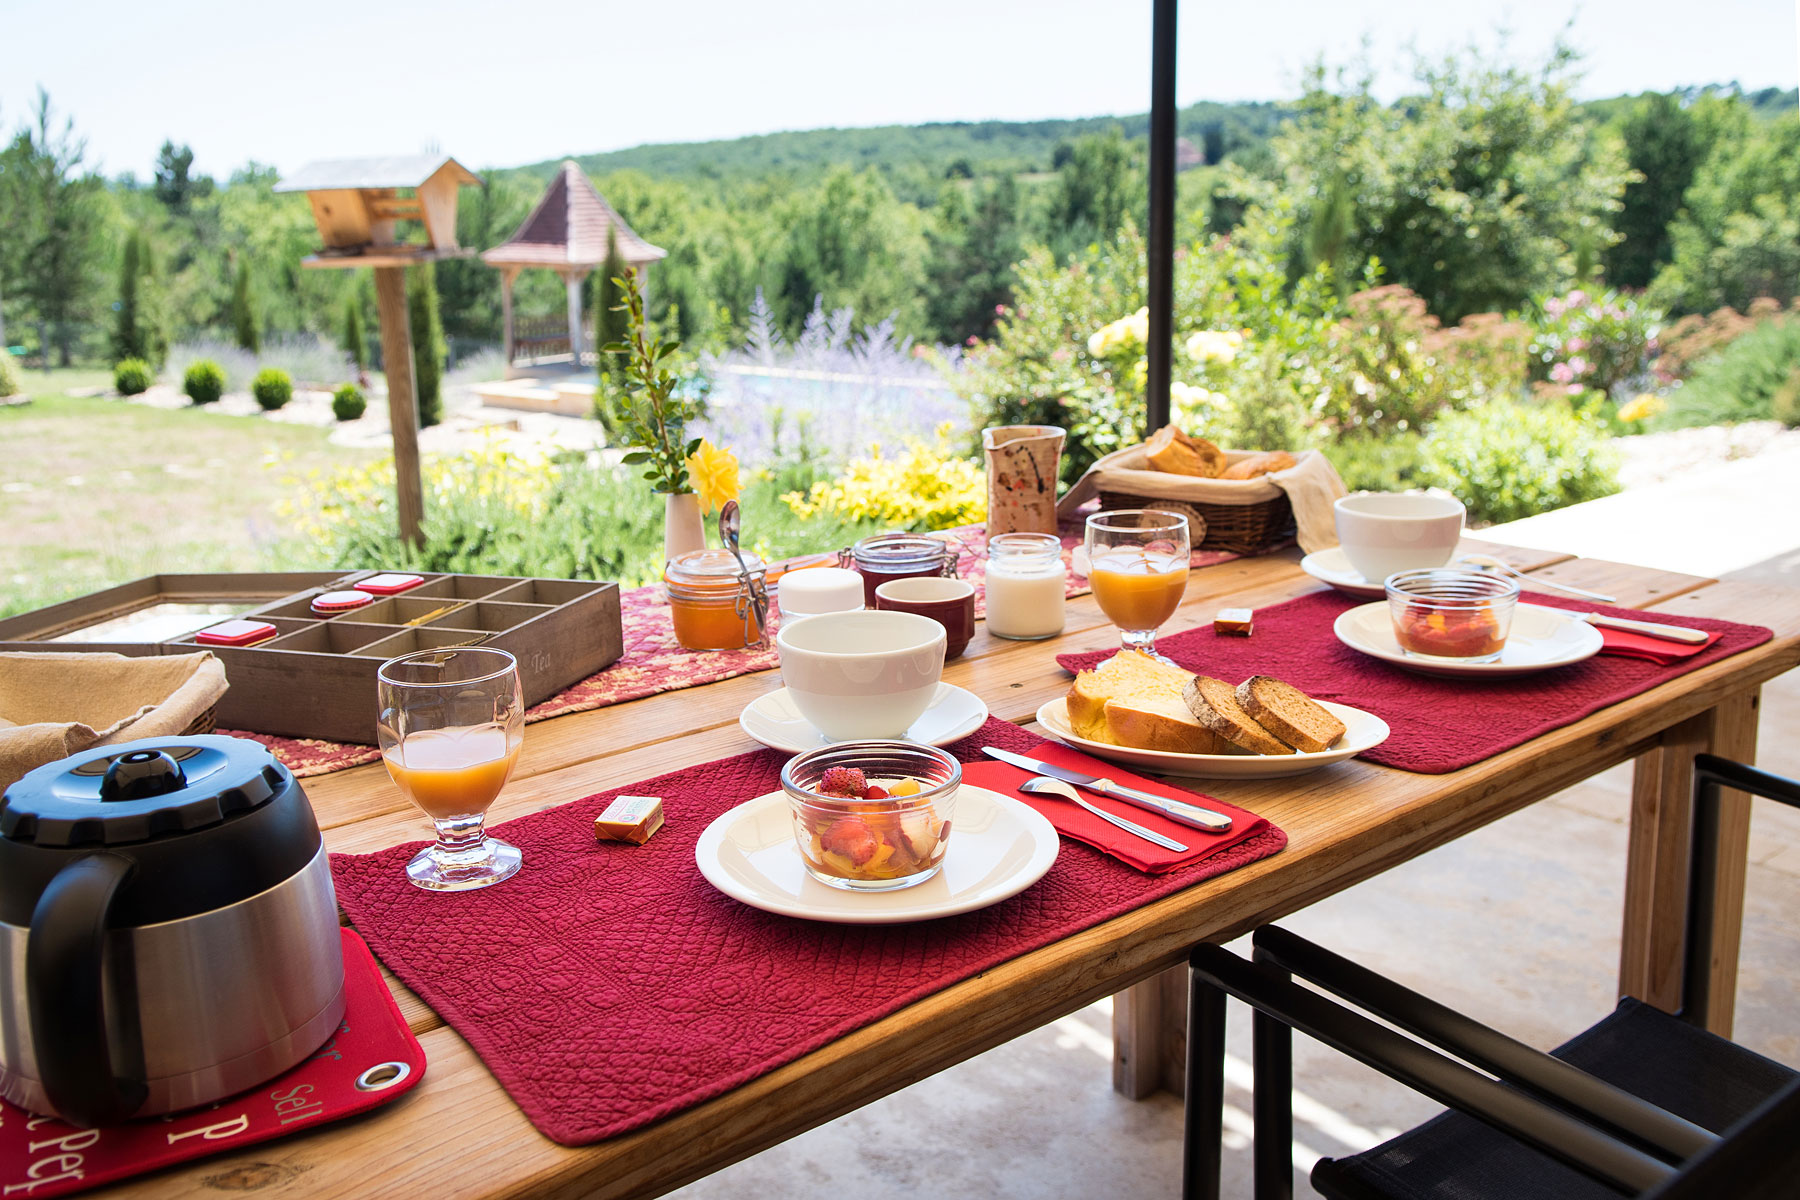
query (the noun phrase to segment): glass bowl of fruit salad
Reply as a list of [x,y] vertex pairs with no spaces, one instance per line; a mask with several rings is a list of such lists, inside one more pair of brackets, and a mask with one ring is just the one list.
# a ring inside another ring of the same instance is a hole
[[1479,571],[1434,568],[1395,573],[1386,580],[1385,589],[1396,640],[1406,655],[1431,661],[1465,663],[1487,663],[1499,660],[1509,633],[1521,589],[1516,580]]
[[785,765],[780,778],[789,803],[797,844],[811,876],[828,886],[855,891],[887,891],[921,884],[938,872],[948,844],[955,799],[962,780],[961,764],[954,756],[931,746],[899,740],[866,740],[838,743],[801,754]]

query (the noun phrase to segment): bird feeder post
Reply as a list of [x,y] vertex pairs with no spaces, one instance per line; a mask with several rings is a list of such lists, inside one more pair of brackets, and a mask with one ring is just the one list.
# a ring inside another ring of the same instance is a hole
[[[306,192],[325,248],[302,261],[308,268],[374,268],[396,476],[396,510],[399,536],[410,547],[423,545],[423,499],[418,438],[419,420],[412,336],[407,303],[405,268],[414,265],[473,254],[457,246],[455,226],[458,187],[482,181],[451,158],[436,156],[340,160],[311,164],[276,187],[277,192]],[[416,223],[423,232],[422,241],[402,241],[401,222]]]
[[402,541],[413,548],[422,545],[423,498],[418,443],[419,422],[415,385],[413,345],[406,292],[405,268],[397,266],[376,267],[374,271],[396,476],[398,526]]

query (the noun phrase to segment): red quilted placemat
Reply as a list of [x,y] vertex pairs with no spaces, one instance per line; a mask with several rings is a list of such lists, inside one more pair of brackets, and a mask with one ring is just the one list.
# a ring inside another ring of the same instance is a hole
[[[676,644],[668,606],[660,583],[621,591],[622,657],[613,665],[577,683],[527,711],[527,722],[599,708],[664,692],[696,686],[778,666],[774,645],[760,650],[694,652]],[[252,739],[268,747],[296,776],[305,777],[333,772],[380,760],[379,750],[370,746],[221,729],[216,732]],[[971,526],[937,535],[960,545],[958,574],[975,585],[978,616],[985,612],[986,535],[982,526]],[[1230,552],[1195,550],[1191,565],[1197,569],[1237,558]],[[1063,527],[1064,556],[1082,541],[1080,521]],[[1065,590],[1069,598],[1087,593],[1086,579],[1070,574]],[[770,628],[779,628],[778,588],[777,607]]]
[[[427,1062],[366,946],[354,931],[342,930],[346,991],[346,1014],[335,1035],[307,1060],[266,1084],[214,1104],[166,1117],[153,1117],[93,1130],[80,1129],[54,1118],[37,1116],[0,1100],[0,1197],[45,1197],[69,1194],[191,1160],[274,1139],[363,1112],[395,1100],[422,1081]],[[360,1089],[356,1081],[371,1069],[398,1063],[404,1071],[384,1087]]]
[[[1476,763],[1697,668],[1772,639],[1771,629],[1731,622],[1596,606],[1533,593],[1525,598],[1533,604],[1647,620],[1718,632],[1719,638],[1701,652],[1671,665],[1605,654],[1568,666],[1506,679],[1442,678],[1422,675],[1365,655],[1340,643],[1331,629],[1338,614],[1369,601],[1324,590],[1256,611],[1253,637],[1218,637],[1208,625],[1157,640],[1157,650],[1185,668],[1236,683],[1255,673],[1274,675],[1318,698],[1366,709],[1389,723],[1391,738],[1359,757],[1387,766],[1427,774],[1448,773]],[[1058,655],[1058,662],[1072,672],[1090,669],[1113,651]]]
[[[382,960],[468,1041],[535,1126],[561,1144],[586,1144],[639,1127],[728,1091],[953,983],[1198,882],[1278,851],[1287,837],[1276,827],[1185,869],[1149,877],[1086,846],[1065,840],[1050,874],[1021,894],[984,910],[939,920],[891,926],[850,926],[791,919],[749,908],[711,889],[695,866],[694,843],[716,815],[777,788],[785,754],[759,751],[685,769],[501,824],[494,831],[523,850],[525,867],[511,882],[471,893],[433,895],[410,886],[401,870],[418,843],[367,855],[333,855],[339,903]],[[667,824],[646,847],[593,842],[592,819],[619,792],[663,796]],[[1044,740],[992,718],[976,734],[951,748],[966,762],[986,744],[1032,754]]]

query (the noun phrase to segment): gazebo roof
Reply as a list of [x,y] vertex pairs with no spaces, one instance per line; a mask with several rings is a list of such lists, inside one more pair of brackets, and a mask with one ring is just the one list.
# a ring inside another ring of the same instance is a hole
[[274,191],[283,193],[300,191],[416,188],[447,166],[453,168],[458,183],[481,184],[480,178],[450,157],[440,154],[392,156],[328,160],[310,163],[276,185]]
[[483,261],[493,266],[564,267],[569,266],[592,267],[601,265],[606,257],[610,233],[616,233],[619,256],[632,268],[664,258],[668,252],[641,239],[612,209],[575,162],[566,160],[534,209],[508,241],[480,254]]

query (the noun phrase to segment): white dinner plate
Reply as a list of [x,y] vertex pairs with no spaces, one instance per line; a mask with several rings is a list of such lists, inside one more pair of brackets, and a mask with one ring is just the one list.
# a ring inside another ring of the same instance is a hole
[[[791,753],[803,753],[832,743],[800,714],[785,686],[757,698],[746,707],[740,717],[740,726],[749,737],[769,748]],[[960,687],[940,682],[929,706],[905,733],[903,739],[938,746],[947,745],[971,734],[985,722],[990,712],[980,697]]]
[[1309,576],[1347,594],[1367,599],[1384,599],[1386,592],[1382,582],[1370,582],[1354,567],[1341,547],[1334,546],[1305,556],[1299,566]]
[[1322,752],[1281,755],[1232,754],[1204,755],[1130,748],[1086,739],[1074,733],[1068,717],[1065,697],[1046,702],[1036,713],[1039,724],[1059,740],[1098,757],[1155,773],[1188,777],[1242,779],[1276,778],[1303,774],[1350,758],[1385,741],[1390,733],[1387,723],[1375,715],[1352,707],[1325,701],[1316,701],[1344,722],[1347,732],[1333,746]]
[[1408,656],[1395,639],[1388,603],[1384,600],[1345,611],[1334,621],[1334,634],[1348,647],[1423,674],[1454,677],[1507,677],[1529,674],[1582,661],[1595,655],[1604,645],[1599,630],[1560,610],[1525,604],[1517,605],[1510,631],[1498,662],[1485,663],[1435,663]]
[[939,873],[917,886],[886,892],[857,892],[830,887],[810,877],[797,846],[787,798],[783,792],[773,792],[735,807],[714,820],[699,838],[694,855],[701,873],[717,890],[752,907],[783,915],[833,923],[884,924],[932,919],[984,908],[1019,893],[1041,878],[1056,859],[1060,840],[1050,821],[1022,801],[966,783],[959,789],[951,819],[951,832]]

